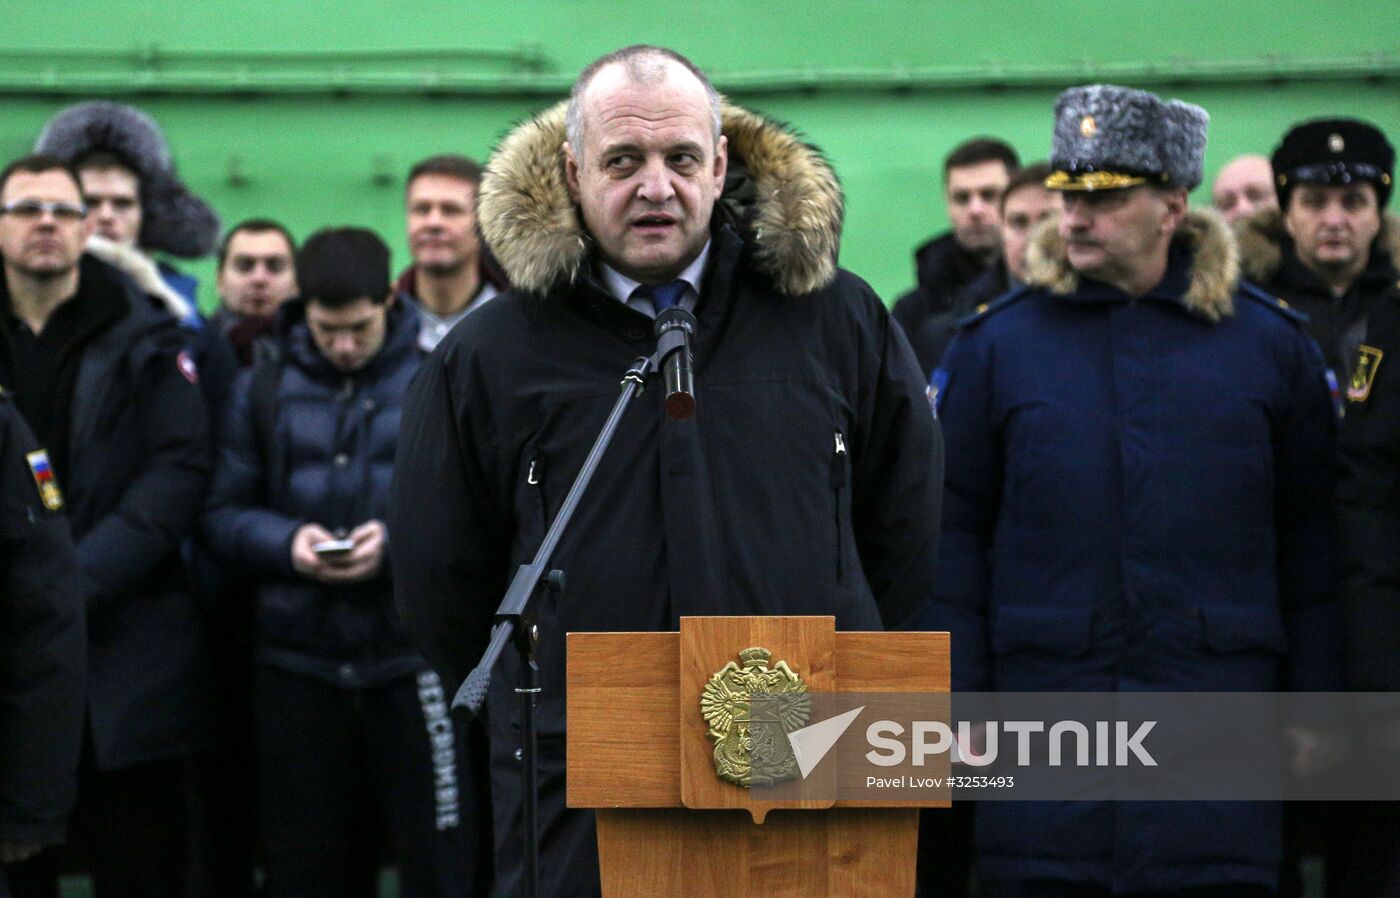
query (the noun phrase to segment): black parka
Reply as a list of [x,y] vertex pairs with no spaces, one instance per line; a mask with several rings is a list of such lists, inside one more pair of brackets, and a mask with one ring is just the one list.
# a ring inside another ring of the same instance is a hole
[[[747,209],[763,223],[759,239],[722,205],[717,207],[708,267],[695,313],[696,415],[683,423],[666,419],[656,378],[624,414],[618,431],[553,561],[568,577],[563,597],[544,621],[541,783],[548,894],[570,895],[596,892],[596,859],[589,814],[563,809],[564,634],[571,631],[675,630],[681,615],[834,614],[839,629],[874,630],[906,626],[931,588],[940,498],[941,442],[909,344],[868,285],[833,265],[841,199],[828,170],[812,151],[757,117],[732,109],[726,113],[732,183],[740,171],[773,206],[789,197],[792,209]],[[457,326],[422,366],[405,409],[390,510],[395,591],[405,625],[449,684],[459,684],[483,650],[494,613],[515,566],[531,559],[619,393],[619,380],[634,360],[655,350],[651,319],[619,302],[599,283],[587,254],[549,265],[550,247],[588,246],[562,185],[533,180],[556,161],[563,134],[561,108],[517,130],[496,153],[482,191],[482,227],[516,286]],[[513,703],[498,704],[493,691],[491,721],[500,885],[508,891],[518,823]],[[500,241],[501,231],[531,201],[553,206],[574,229]],[[750,162],[761,158],[785,166],[785,176]],[[514,683],[510,669],[499,672],[492,688]],[[797,172],[787,194],[773,185]]]
[[67,816],[75,798],[77,768],[83,728],[83,693],[86,659],[83,610],[72,543],[61,507],[61,491],[51,491],[47,503],[39,492],[47,460],[17,410],[0,387],[0,842],[56,843],[62,839]]
[[176,320],[112,267],[85,255],[80,275],[99,284],[128,309],[120,320],[84,346],[70,410],[69,471],[60,477],[67,500],[87,608],[89,652],[89,714],[97,767],[108,770],[185,754],[207,745],[213,733],[207,646],[196,602],[188,586],[180,553],[181,542],[191,534],[208,481],[211,457],[208,419],[186,337]]

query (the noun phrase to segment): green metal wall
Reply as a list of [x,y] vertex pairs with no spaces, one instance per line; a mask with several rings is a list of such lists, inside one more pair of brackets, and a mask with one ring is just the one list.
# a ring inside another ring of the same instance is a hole
[[[694,6],[638,0],[449,0],[391,5],[361,0],[307,0],[291,3],[63,2],[28,4],[3,0],[7,49],[0,49],[0,152],[8,158],[27,149],[48,115],[79,98],[108,97],[140,105],[162,122],[186,180],[219,209],[226,222],[264,213],[287,220],[299,237],[326,224],[353,223],[378,228],[404,263],[400,178],[412,161],[434,152],[457,151],[483,157],[510,123],[562,97],[578,68],[605,51],[641,40],[671,45],[693,57],[735,100],[795,124],[831,157],[847,188],[848,220],[841,261],[890,299],[912,283],[911,248],[945,224],[938,192],[938,162],[952,145],[976,132],[1004,136],[1029,159],[1047,155],[1052,97],[1066,85],[1102,79],[1139,86],[1202,104],[1212,115],[1207,174],[1240,152],[1268,152],[1289,123],[1312,115],[1345,114],[1370,119],[1400,139],[1400,4],[1183,0],[964,2],[921,0],[790,2],[715,0]],[[213,265],[206,261],[187,266],[208,280]],[[201,303],[215,300],[207,285]]]

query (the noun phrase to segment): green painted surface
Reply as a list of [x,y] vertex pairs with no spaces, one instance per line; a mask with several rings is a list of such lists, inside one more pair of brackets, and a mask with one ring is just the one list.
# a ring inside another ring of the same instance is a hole
[[[104,95],[141,105],[163,123],[184,177],[231,222],[258,214],[282,218],[302,237],[320,225],[351,223],[377,228],[405,263],[400,178],[412,161],[434,152],[457,151],[483,157],[511,123],[558,98],[576,70],[599,53],[636,41],[667,43],[689,54],[741,102],[792,123],[830,155],[847,188],[848,214],[842,261],[890,299],[912,284],[911,249],[946,224],[939,194],[938,162],[957,141],[980,132],[1004,136],[1029,159],[1047,155],[1051,101],[1061,87],[1090,80],[1117,80],[1203,104],[1212,114],[1208,175],[1236,153],[1269,150],[1290,122],[1327,113],[1364,116],[1400,138],[1400,5],[1177,1],[1104,3],[1075,0],[990,3],[913,0],[772,3],[717,0],[684,15],[676,5],[624,0],[533,0],[402,4],[309,0],[298,4],[122,2],[21,5],[8,0],[9,46],[0,50],[0,151],[8,158],[25,150],[49,114],[76,99]],[[187,265],[206,280],[201,303],[212,304],[211,262]]]

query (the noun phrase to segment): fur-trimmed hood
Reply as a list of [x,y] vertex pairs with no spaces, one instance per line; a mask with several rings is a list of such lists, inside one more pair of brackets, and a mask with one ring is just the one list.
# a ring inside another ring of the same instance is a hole
[[[1233,229],[1240,248],[1242,269],[1246,278],[1260,284],[1269,283],[1278,275],[1284,264],[1284,247],[1288,237],[1281,211],[1275,208],[1262,210],[1235,222]],[[1377,236],[1377,244],[1388,253],[1393,263],[1400,264],[1400,216],[1387,214],[1382,217],[1381,228]]]
[[90,101],[65,108],[48,121],[35,143],[35,152],[54,155],[74,165],[94,151],[108,151],[123,160],[135,170],[141,181],[142,226],[138,242],[143,249],[163,251],[184,258],[200,258],[212,252],[219,237],[220,219],[213,209],[185,185],[178,175],[166,139],[154,119],[140,109],[108,101]]
[[[844,208],[841,189],[835,174],[819,152],[776,123],[727,103],[723,110],[723,133],[728,137],[729,169],[721,202],[753,240],[755,262],[784,295],[808,294],[834,280]],[[564,168],[565,103],[560,103],[510,132],[492,154],[480,189],[479,218],[484,236],[514,286],[537,294],[577,280],[590,257],[592,242],[568,191]]]
[[193,308],[176,290],[166,283],[155,262],[136,248],[119,244],[94,233],[88,238],[85,249],[88,253],[114,267],[130,277],[142,291],[161,302],[165,309],[179,321],[184,321],[192,314]]
[[[1211,321],[1218,321],[1234,312],[1233,292],[1240,276],[1239,250],[1227,224],[1221,216],[1212,210],[1197,209],[1189,212],[1176,234],[1176,239],[1183,240],[1193,249],[1192,270],[1189,285],[1182,301],[1187,308]],[[1043,287],[1058,295],[1069,295],[1079,288],[1079,276],[1068,263],[1065,246],[1053,219],[1038,227],[1027,250],[1028,283]]]

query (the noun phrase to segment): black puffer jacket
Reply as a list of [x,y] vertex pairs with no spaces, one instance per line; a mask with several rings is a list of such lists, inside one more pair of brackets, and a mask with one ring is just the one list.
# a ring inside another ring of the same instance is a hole
[[[364,368],[350,375],[337,370],[317,351],[306,324],[304,303],[292,300],[281,308],[275,330],[277,354],[257,364],[279,366],[276,375],[259,374],[259,367],[241,373],[236,384],[204,526],[206,540],[219,557],[257,581],[256,641],[259,660],[349,687],[370,685],[422,669],[424,662],[403,635],[394,610],[387,567],[371,580],[348,586],[329,586],[302,577],[292,568],[290,546],[295,531],[306,522],[347,531],[371,519],[384,520],[403,398],[422,358],[415,348],[418,322],[412,311],[399,302],[391,307],[384,346]],[[265,388],[275,389],[270,433],[254,393]]]

